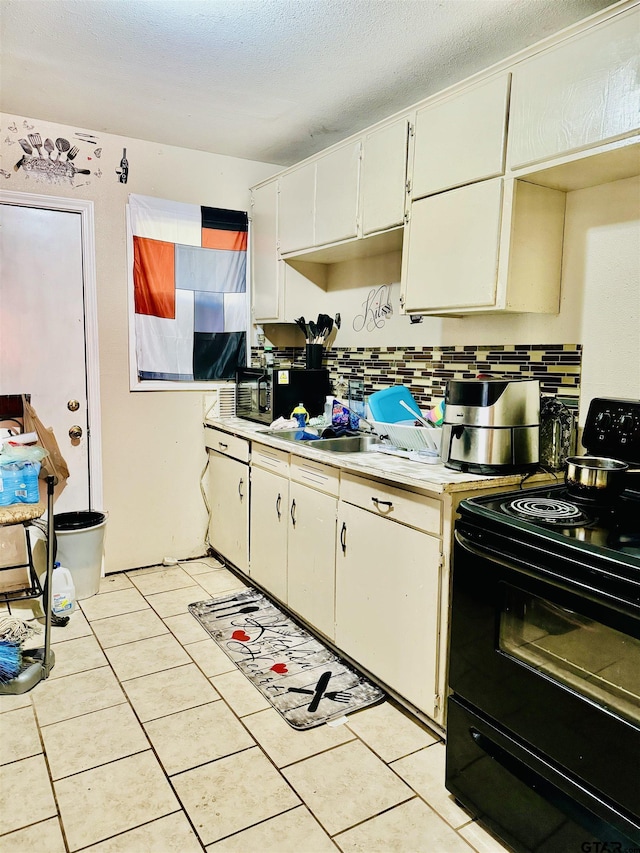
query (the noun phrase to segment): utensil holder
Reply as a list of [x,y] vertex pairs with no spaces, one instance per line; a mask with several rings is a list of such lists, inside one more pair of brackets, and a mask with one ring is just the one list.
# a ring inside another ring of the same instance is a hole
[[306,369],[321,369],[323,353],[324,348],[322,344],[306,344]]

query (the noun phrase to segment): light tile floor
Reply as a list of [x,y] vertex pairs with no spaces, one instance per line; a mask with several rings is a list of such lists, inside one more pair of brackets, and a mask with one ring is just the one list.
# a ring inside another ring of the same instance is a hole
[[[82,601],[66,627],[51,630],[56,662],[50,678],[21,696],[0,695],[0,853],[63,853],[84,850],[101,853],[319,853],[339,850],[372,853],[498,853],[506,849],[456,804],[443,786],[445,748],[440,738],[389,701],[348,716],[346,724],[298,732],[288,726],[186,610],[188,604],[242,588],[242,581],[211,557],[169,568],[160,566],[107,576],[98,595]],[[16,613],[27,619],[31,611]]]

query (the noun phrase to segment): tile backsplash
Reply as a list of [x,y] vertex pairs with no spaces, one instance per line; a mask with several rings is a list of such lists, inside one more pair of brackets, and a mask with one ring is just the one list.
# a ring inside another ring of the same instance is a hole
[[[580,387],[582,344],[515,345],[478,346],[390,347],[334,348],[325,352],[323,363],[329,370],[336,394],[346,394],[346,384],[350,378],[363,380],[365,396],[394,384],[406,385],[422,408],[430,407],[444,397],[447,381],[451,379],[475,378],[480,373],[501,377],[540,379],[541,394],[578,398]],[[305,366],[304,348],[278,348],[273,351],[275,365],[289,365],[296,368]],[[261,348],[252,349],[252,364],[260,364]],[[344,381],[344,388],[338,387]]]

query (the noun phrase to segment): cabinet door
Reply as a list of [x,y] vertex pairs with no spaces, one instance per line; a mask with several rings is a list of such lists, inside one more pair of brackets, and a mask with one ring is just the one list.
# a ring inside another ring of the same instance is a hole
[[322,157],[316,162],[315,235],[315,245],[320,246],[356,237],[358,233],[358,203],[361,142],[357,141],[333,151]]
[[514,68],[508,156],[509,167],[513,169],[629,135],[637,131],[640,126],[640,9],[634,8],[580,34],[518,65]]
[[282,296],[282,266],[279,262],[277,247],[277,218],[278,184],[276,180],[252,190],[251,219],[251,277],[253,320],[257,322],[281,320]]
[[411,196],[415,199],[447,189],[503,174],[510,75],[504,74],[471,89],[424,107],[417,111],[413,162]]
[[314,243],[314,219],[316,167],[315,162],[298,168],[281,176],[279,180],[278,221],[278,241],[281,255],[312,247]]
[[412,203],[410,220],[403,247],[402,292],[405,312],[462,309],[467,307],[494,306],[496,297],[498,254],[501,219],[502,179],[498,178],[464,187],[417,201]]
[[337,501],[334,497],[291,481],[290,486],[288,559],[288,605],[333,641],[335,634],[335,545]]
[[289,484],[286,478],[254,466],[251,471],[250,576],[285,604],[287,601],[287,539],[289,494]]
[[410,123],[408,118],[404,118],[365,135],[363,146],[361,203],[362,207],[362,229],[364,235],[401,225],[404,220],[406,193],[408,137]]
[[209,460],[207,486],[207,493],[211,514],[209,526],[209,544],[244,573],[248,571],[249,498],[249,488],[248,465],[214,451],[209,450]]
[[338,540],[336,563],[336,644],[401,695],[430,716],[434,715],[437,690],[437,664],[439,644],[440,539],[341,502],[338,519]]

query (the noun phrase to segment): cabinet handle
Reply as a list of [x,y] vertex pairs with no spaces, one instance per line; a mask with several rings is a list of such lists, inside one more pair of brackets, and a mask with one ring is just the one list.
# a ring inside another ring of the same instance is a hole
[[370,498],[374,504],[377,508],[384,506],[388,507],[389,508],[393,508],[393,503],[390,501],[382,501],[375,497]]
[[244,495],[242,491],[242,487],[244,482],[244,478],[240,478],[238,488],[238,493],[240,497],[240,500],[243,500],[244,496]]
[[220,448],[224,450],[225,450],[228,448],[228,444],[224,443],[219,441],[218,443]]
[[340,542],[343,553],[346,553],[346,533],[347,531],[346,522],[343,522],[340,534]]
[[293,499],[291,505],[290,514],[293,526],[295,527],[296,523],[296,516],[295,518],[296,512],[295,513],[296,508],[296,504],[295,499]]
[[279,521],[281,517],[281,495],[279,492],[277,497],[276,504],[276,511],[278,519]]

